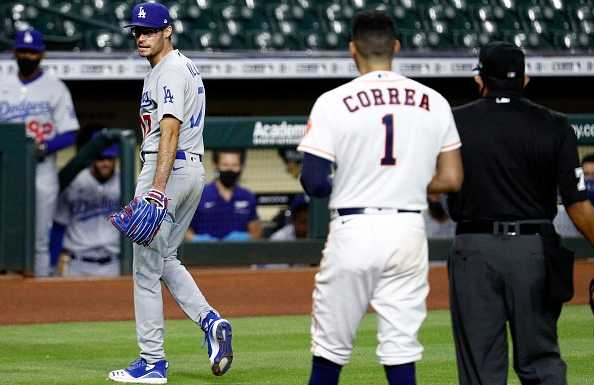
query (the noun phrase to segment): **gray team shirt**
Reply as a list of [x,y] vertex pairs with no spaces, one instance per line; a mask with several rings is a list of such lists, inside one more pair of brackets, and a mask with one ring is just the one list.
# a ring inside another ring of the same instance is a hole
[[114,171],[114,175],[107,182],[101,183],[92,176],[89,167],[80,172],[67,188],[63,190],[59,197],[58,206],[54,221],[66,226],[63,243],[63,247],[72,253],[87,257],[94,257],[99,258],[108,255],[120,255],[120,232],[106,219],[112,214],[120,209],[120,178],[118,170]]
[[[176,49],[168,54],[153,68],[144,81],[140,110],[140,118],[143,135],[143,142],[140,151],[149,152],[157,152],[161,135],[159,123],[165,114],[171,115],[181,121],[178,149],[196,154],[204,154],[204,145],[202,136],[204,124],[205,104],[205,92],[201,75],[193,62]],[[188,101],[187,105],[184,101]]]

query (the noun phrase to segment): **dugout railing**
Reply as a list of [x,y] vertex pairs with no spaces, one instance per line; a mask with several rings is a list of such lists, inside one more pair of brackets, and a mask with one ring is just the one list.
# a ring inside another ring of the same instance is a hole
[[[0,271],[13,270],[26,273],[33,271],[33,233],[35,198],[34,142],[25,138],[23,125],[2,125],[3,139],[0,143],[0,241]],[[310,203],[309,239],[290,241],[210,242],[183,243],[179,250],[179,257],[186,265],[243,265],[277,263],[306,264],[319,264],[327,232],[330,214],[327,208],[327,199],[312,199]],[[249,149],[295,147],[306,129],[307,117],[297,116],[281,117],[211,117],[206,119],[204,137],[206,148],[210,150],[221,148],[245,148]],[[122,205],[126,205],[133,196],[136,177],[137,148],[133,130],[112,129],[108,131],[75,156],[60,172],[61,185],[67,184],[67,180],[74,177],[76,171],[91,163],[90,159],[114,141],[119,141],[121,158],[120,165],[122,181]],[[569,114],[581,149],[594,145],[594,114]],[[429,239],[429,259],[436,261],[446,261],[451,245],[451,239]],[[594,258],[594,250],[584,238],[563,238],[563,244],[575,251],[578,258]],[[122,274],[132,273],[132,244],[122,236]]]

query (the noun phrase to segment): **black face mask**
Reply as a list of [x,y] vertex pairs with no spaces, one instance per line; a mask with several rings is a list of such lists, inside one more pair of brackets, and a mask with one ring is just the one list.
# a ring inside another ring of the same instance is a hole
[[242,173],[230,171],[217,171],[217,176],[218,178],[225,187],[229,188],[235,185],[241,174]]
[[40,60],[35,60],[20,58],[17,59],[17,64],[19,68],[19,72],[25,76],[28,76],[35,72],[35,71],[38,67],[40,63]]

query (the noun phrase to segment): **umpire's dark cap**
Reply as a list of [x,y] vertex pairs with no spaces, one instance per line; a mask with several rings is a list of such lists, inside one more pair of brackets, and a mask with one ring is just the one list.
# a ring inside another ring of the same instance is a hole
[[171,20],[169,12],[166,6],[158,3],[140,3],[135,6],[132,13],[132,22],[124,27],[134,27],[157,28],[165,28],[171,24]]
[[22,49],[40,52],[45,51],[44,39],[42,33],[38,30],[31,28],[25,30],[19,31],[16,36],[13,48],[16,50]]
[[479,59],[479,64],[472,70],[479,70],[479,74],[483,76],[487,76],[499,79],[510,80],[518,79],[524,77],[525,69],[525,59],[523,51],[518,47],[511,43],[499,41],[495,41],[486,45],[480,50]]

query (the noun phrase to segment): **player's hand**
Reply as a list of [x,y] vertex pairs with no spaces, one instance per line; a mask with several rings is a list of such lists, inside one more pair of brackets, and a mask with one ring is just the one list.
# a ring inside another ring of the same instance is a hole
[[251,239],[250,235],[246,232],[240,231],[232,231],[223,238],[226,241],[250,241]]
[[194,242],[203,242],[216,241],[219,239],[209,234],[205,234],[207,233],[203,234],[196,234],[192,237],[191,241]]
[[58,263],[57,265],[57,269],[60,276],[63,277],[68,275],[68,271],[69,263],[71,259],[70,254],[67,252],[62,252],[59,257]]
[[43,142],[44,143],[37,143],[36,148],[36,157],[38,162],[40,162],[44,160],[47,155],[47,144]]

